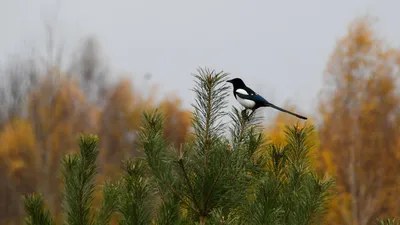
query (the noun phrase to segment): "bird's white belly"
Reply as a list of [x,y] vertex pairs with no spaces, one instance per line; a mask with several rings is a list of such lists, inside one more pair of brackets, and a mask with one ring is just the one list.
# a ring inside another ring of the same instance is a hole
[[254,107],[255,106],[255,102],[251,100],[245,99],[243,99],[238,96],[237,95],[237,99],[240,104],[246,108],[248,108],[249,109]]

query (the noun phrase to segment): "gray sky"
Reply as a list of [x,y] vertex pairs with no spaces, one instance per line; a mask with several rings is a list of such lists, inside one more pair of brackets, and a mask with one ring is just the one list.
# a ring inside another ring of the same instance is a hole
[[[347,25],[358,16],[369,14],[378,18],[377,31],[396,47],[400,40],[400,29],[398,28],[400,0],[337,0],[333,1],[313,0],[302,1],[240,0],[205,0],[201,1],[173,0],[154,1],[120,0],[109,1],[103,0],[65,0],[60,2],[58,20],[53,20],[57,25],[57,39],[65,42],[66,50],[76,48],[79,40],[90,34],[97,35],[115,72],[128,72],[135,76],[142,77],[147,71],[153,75],[152,82],[160,84],[160,93],[174,92],[183,98],[187,107],[193,95],[190,90],[193,86],[193,81],[190,75],[200,65],[231,73],[231,77],[240,77],[257,92],[275,104],[282,106],[286,100],[296,104],[300,113],[307,114],[315,111],[317,96],[322,84],[322,74],[337,39],[346,34]],[[10,54],[23,52],[28,47],[36,46],[42,48],[44,41],[43,19],[49,19],[57,7],[54,0],[0,0],[0,63]],[[231,104],[236,104],[231,96]]]

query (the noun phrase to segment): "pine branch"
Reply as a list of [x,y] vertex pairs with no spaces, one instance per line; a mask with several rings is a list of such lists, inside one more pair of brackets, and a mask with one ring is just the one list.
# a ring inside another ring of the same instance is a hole
[[250,132],[253,134],[258,131],[260,131],[260,125],[259,125],[261,118],[256,116],[255,113],[248,115],[248,112],[245,110],[239,111],[236,107],[232,107],[232,112],[229,113],[229,115],[232,120],[232,125],[229,129],[233,140],[234,149],[238,147],[239,145],[244,143],[246,138],[253,135],[248,133]]
[[55,225],[55,223],[50,214],[49,210],[45,210],[44,204],[44,200],[42,196],[37,194],[31,194],[33,195],[28,195],[23,197],[24,204],[25,210],[28,215],[25,219],[25,224],[30,225]]
[[247,170],[254,176],[262,176],[264,172],[265,168],[265,164],[267,163],[265,155],[265,144],[267,141],[264,136],[260,125],[261,117],[257,117],[255,113],[248,115],[248,111],[244,110],[240,112],[237,108],[233,107],[230,117],[233,122],[230,128],[230,132],[232,137],[232,151],[241,151],[241,157],[238,161],[246,164]]
[[333,184],[333,180],[328,177],[322,179],[317,176],[310,163],[310,152],[314,144],[311,137],[315,127],[309,125],[303,128],[299,128],[298,126],[288,127],[285,129],[287,144],[285,147],[285,152],[287,156],[287,164],[285,170],[285,192],[288,193],[284,203],[289,213],[286,214],[285,219],[286,223],[310,224],[319,222],[325,212]]
[[[327,204],[330,199],[333,182],[329,177],[321,178],[316,175],[310,163],[310,150],[314,146],[310,137],[314,127],[310,126],[300,129],[296,126],[292,127],[286,127],[286,139],[288,144],[284,147],[272,144],[267,144],[268,153],[267,157],[261,161],[266,160],[266,172],[264,176],[260,172],[257,180],[253,180],[252,185],[255,185],[250,196],[251,201],[247,202],[243,207],[241,211],[241,220],[243,223],[258,224],[316,224],[320,222],[326,210]],[[254,137],[246,139],[247,142],[255,137],[250,135]],[[248,148],[252,145],[243,145]]]
[[306,213],[307,217],[305,220],[307,224],[317,224],[321,222],[327,210],[328,203],[330,202],[332,195],[331,189],[334,184],[334,180],[327,176],[323,178],[318,177],[314,174],[310,174],[310,182],[311,184],[309,189],[307,189],[306,194],[307,203],[305,209],[307,209]]
[[208,224],[223,225],[241,225],[239,218],[235,211],[232,211],[226,215],[225,214],[222,209],[216,209],[211,212],[210,218],[208,222]]
[[278,146],[271,144],[265,146],[262,144],[266,141],[262,138],[262,134],[257,132],[257,126],[247,128],[247,137],[242,145],[248,152],[248,157],[258,152],[255,162],[253,162],[252,178],[251,183],[251,191],[249,195],[249,201],[242,205],[239,211],[241,224],[284,224],[284,218],[286,211],[284,204],[285,195],[284,190],[284,184],[283,180],[285,164],[285,153],[283,149]]
[[225,114],[222,110],[226,107],[227,103],[226,97],[229,95],[227,91],[229,87],[225,84],[228,74],[221,71],[217,73],[208,69],[204,69],[198,68],[198,74],[194,74],[196,86],[193,90],[196,96],[195,99],[196,104],[191,104],[194,108],[194,118],[192,123],[195,133],[198,150],[202,152],[205,156],[204,161],[207,166],[208,153],[215,139],[222,135],[224,130],[224,124],[220,121]]
[[400,225],[400,223],[397,219],[393,218],[388,218],[384,219],[378,219],[377,221],[377,225]]
[[162,203],[159,209],[159,213],[156,224],[160,225],[181,224],[182,224],[182,222],[180,212],[180,199],[175,195],[169,195],[167,199]]
[[139,159],[133,159],[131,158],[125,162],[125,166],[124,168],[125,172],[122,183],[121,182],[120,199],[119,197],[120,202],[119,211],[121,215],[120,225],[145,225],[150,224],[151,218],[151,211],[150,204],[151,196],[149,180],[146,176],[146,172],[147,168],[144,161]]
[[256,225],[271,224],[287,224],[283,222],[283,221],[286,208],[282,205],[283,201],[281,190],[281,185],[279,180],[275,177],[264,176],[260,182],[258,182],[254,188],[254,192],[251,196],[252,200],[243,205],[240,211],[241,215],[241,224],[252,224]]
[[102,205],[97,217],[96,223],[94,224],[99,225],[107,225],[110,223],[111,219],[113,213],[117,211],[118,207],[118,193],[119,195],[118,189],[118,185],[113,183],[104,183],[102,192],[103,196]]
[[97,173],[97,166],[95,162],[99,153],[97,148],[98,138],[95,136],[81,136],[79,144],[80,148],[80,153],[71,155],[64,157],[62,162],[63,166],[63,173],[65,188],[65,192],[64,207],[68,225],[88,225],[93,224],[93,214],[91,205],[94,199],[93,194],[95,186],[95,182],[94,178]]
[[287,143],[287,147],[291,150],[288,153],[288,160],[295,166],[305,168],[310,168],[310,159],[309,154],[311,150],[316,144],[311,140],[310,135],[314,132],[315,128],[314,126],[310,125],[300,128],[296,125],[291,127],[286,126],[285,132]]
[[200,206],[197,200],[194,190],[191,184],[191,182],[189,178],[186,169],[185,171],[185,166],[181,157],[178,161],[178,162],[182,171],[183,176],[189,189],[190,195],[191,195],[191,199],[194,203],[196,207],[196,210],[197,212],[199,208],[200,210]]
[[233,122],[233,126],[230,129],[231,135],[233,138],[234,148],[238,147],[236,146],[242,143],[244,139],[244,134],[247,129],[248,121],[244,115],[244,113],[247,111],[242,111],[242,113],[239,113],[239,110],[235,107],[233,107],[232,112],[229,114]]
[[139,134],[139,139],[140,145],[144,152],[145,152],[147,164],[148,164],[151,170],[152,175],[156,178],[158,184],[161,185],[160,189],[168,189],[173,193],[188,207],[197,212],[197,210],[184,196],[184,195],[177,191],[181,185],[180,181],[176,179],[176,175],[172,169],[173,165],[171,162],[175,161],[167,151],[166,142],[163,137],[163,128],[162,130],[163,119],[160,113],[157,110],[150,114],[144,113],[144,119],[142,123],[142,128]]
[[220,169],[218,174],[216,176],[205,198],[204,208],[207,209],[208,207],[208,203],[210,200],[210,196],[211,194],[214,190],[215,185],[220,181],[221,177],[224,173],[227,165],[227,160],[228,162],[229,157],[225,157],[222,163],[222,165]]
[[284,146],[274,144],[270,144],[267,149],[268,149],[268,159],[266,164],[267,168],[270,173],[270,175],[280,179],[285,177],[285,175],[287,167],[287,156],[286,152],[287,148],[282,147]]

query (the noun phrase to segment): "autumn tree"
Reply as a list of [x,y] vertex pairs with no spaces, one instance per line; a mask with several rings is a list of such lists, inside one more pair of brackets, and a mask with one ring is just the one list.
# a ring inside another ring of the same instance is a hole
[[320,112],[322,119],[319,133],[323,158],[326,167],[334,171],[337,178],[339,196],[337,197],[329,215],[330,224],[347,224],[358,225],[375,224],[376,217],[398,215],[398,199],[394,197],[398,178],[397,174],[399,170],[398,153],[400,126],[400,101],[398,92],[399,62],[395,60],[399,53],[392,48],[388,47],[383,40],[379,39],[374,32],[371,20],[364,18],[356,19],[350,26],[347,35],[338,42],[327,66],[325,78],[325,85],[320,103]]
[[0,224],[5,223],[5,220],[10,221],[20,217],[22,213],[22,206],[18,200],[21,193],[34,190],[36,182],[31,171],[36,171],[32,164],[31,156],[35,145],[35,137],[30,122],[26,120],[27,109],[26,105],[28,98],[29,92],[36,86],[39,79],[39,70],[34,59],[30,57],[24,57],[15,55],[9,58],[0,70],[0,74],[2,81],[0,84],[0,140],[1,138],[0,155],[1,162],[0,171],[0,192],[2,196],[0,196]]
[[30,93],[28,105],[28,119],[32,125],[35,134],[37,146],[35,153],[35,159],[40,168],[38,169],[37,177],[40,178],[37,188],[44,196],[48,202],[51,210],[58,211],[57,205],[61,200],[59,194],[59,175],[58,171],[60,164],[60,157],[67,153],[77,149],[75,144],[76,136],[81,132],[87,131],[86,127],[91,123],[93,118],[89,117],[90,113],[87,109],[82,107],[86,105],[86,97],[80,89],[75,80],[69,78],[57,70],[53,70],[49,75],[43,77],[38,87]]
[[[60,209],[55,207],[60,200],[59,191],[59,178],[58,174],[59,162],[58,158],[67,152],[77,148],[70,143],[75,141],[75,135],[79,132],[83,132],[91,121],[89,110],[82,110],[81,106],[86,104],[85,97],[79,89],[75,82],[58,71],[54,69],[44,76],[29,75],[30,69],[15,72],[16,76],[10,79],[15,81],[10,88],[11,97],[10,102],[9,118],[0,134],[3,168],[2,179],[8,188],[3,190],[5,195],[11,197],[12,202],[5,201],[4,211],[17,218],[21,216],[22,206],[19,201],[15,201],[20,195],[37,189],[44,194],[48,203],[55,212]],[[23,80],[29,78],[29,82],[25,81],[25,86]]]
[[121,79],[115,86],[108,88],[105,96],[105,105],[98,118],[98,130],[100,138],[101,138],[100,145],[104,150],[100,155],[100,159],[102,163],[100,170],[102,172],[106,170],[108,174],[115,173],[115,169],[120,169],[119,163],[125,158],[129,156],[135,156],[139,153],[134,148],[134,141],[136,138],[136,133],[138,130],[140,118],[140,113],[146,106],[142,101],[140,94],[135,92],[132,85],[132,81],[128,79]]
[[113,174],[120,169],[119,163],[123,160],[130,156],[137,156],[141,154],[138,150],[136,145],[137,137],[137,132],[139,131],[141,112],[153,109],[158,107],[165,114],[165,123],[163,135],[172,143],[177,146],[184,142],[190,125],[190,113],[186,110],[182,109],[181,100],[177,97],[170,99],[168,95],[158,105],[154,100],[154,96],[152,95],[146,97],[141,93],[136,91],[130,79],[122,78],[117,84],[106,89],[105,101],[105,105],[103,109],[99,114],[98,121],[98,129],[101,140],[101,146],[104,150],[100,155],[100,160],[103,162],[100,169],[108,174]]
[[[0,148],[1,161],[0,166],[0,203],[0,223],[11,221],[20,224],[22,207],[19,196],[28,192],[37,191],[42,193],[45,201],[51,211],[59,218],[61,196],[59,175],[60,157],[69,152],[78,150],[74,143],[77,134],[81,132],[98,133],[101,137],[100,145],[102,149],[100,168],[100,181],[120,172],[120,161],[129,156],[138,156],[136,143],[141,111],[158,107],[166,114],[164,135],[171,142],[177,145],[184,142],[189,125],[189,116],[187,110],[183,109],[179,97],[169,99],[167,95],[157,104],[153,94],[147,97],[142,93],[136,91],[131,84],[133,80],[118,77],[114,86],[107,79],[110,72],[98,41],[92,37],[87,38],[76,52],[72,60],[65,60],[62,47],[56,37],[54,25],[50,19],[45,24],[45,51],[31,57],[21,56],[10,59],[0,70],[4,80],[0,84],[0,139],[2,144]],[[68,68],[66,73],[63,64]]]
[[36,138],[32,127],[29,121],[17,118],[9,121],[0,133],[0,158],[2,162],[0,164],[0,175],[1,179],[0,186],[0,208],[2,209],[0,212],[0,224],[7,224],[7,221],[14,221],[22,216],[23,210],[20,200],[20,195],[30,193],[36,190],[37,180],[35,176],[38,166],[34,158],[36,147]]

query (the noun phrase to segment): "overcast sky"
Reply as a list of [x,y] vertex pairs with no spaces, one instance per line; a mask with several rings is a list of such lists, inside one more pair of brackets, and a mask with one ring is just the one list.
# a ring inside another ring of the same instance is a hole
[[[183,98],[187,107],[193,95],[189,89],[193,87],[193,80],[190,74],[196,71],[197,66],[205,66],[231,73],[231,77],[240,77],[257,92],[275,104],[282,105],[287,101],[297,105],[299,113],[308,114],[315,111],[317,96],[322,86],[322,74],[337,39],[345,35],[348,24],[358,16],[369,14],[378,18],[377,31],[396,47],[400,43],[399,15],[400,1],[392,0],[308,0],[304,1],[240,0],[204,0],[200,1],[182,0],[113,0],[67,0],[60,1],[58,19],[51,17],[57,9],[55,0],[0,0],[0,62],[7,58],[8,54],[23,52],[30,46],[43,46],[44,40],[43,20],[48,18],[57,24],[56,32],[58,40],[64,41],[67,50],[75,48],[79,40],[88,35],[95,34],[100,41],[104,52],[108,57],[114,71],[131,73],[133,77],[142,77],[147,72],[153,75],[151,81],[160,84],[160,93],[174,92]],[[235,104],[232,96],[230,104]]]

